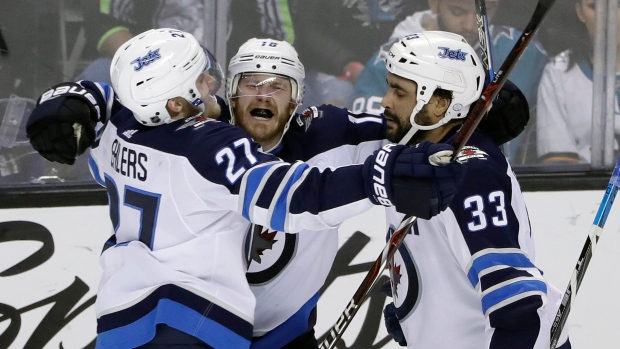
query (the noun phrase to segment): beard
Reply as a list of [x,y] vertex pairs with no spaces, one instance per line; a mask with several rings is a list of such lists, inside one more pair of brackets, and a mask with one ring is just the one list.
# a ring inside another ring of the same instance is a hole
[[408,119],[404,122],[396,115],[388,110],[384,110],[384,116],[389,120],[396,124],[393,128],[388,127],[386,133],[386,137],[390,142],[394,143],[398,143],[406,134],[411,128],[411,125]]
[[[259,143],[266,149],[271,148],[273,144],[277,143],[282,136],[287,122],[289,118],[288,116],[278,112],[277,108],[269,111],[265,108],[252,106],[241,106],[238,104],[234,104],[232,110],[235,117],[234,121],[235,125],[243,129],[251,136],[253,140]],[[264,120],[259,120],[254,117],[259,117]]]
[[[392,129],[388,128],[386,132],[386,138],[393,143],[399,143],[412,127],[412,126],[408,117],[405,122],[387,109],[384,113],[386,118],[397,123],[396,127]],[[431,117],[428,111],[427,105],[425,105],[415,117],[416,123],[422,126],[429,126],[433,124]],[[416,144],[426,139],[426,136],[430,130],[417,130],[407,144]]]

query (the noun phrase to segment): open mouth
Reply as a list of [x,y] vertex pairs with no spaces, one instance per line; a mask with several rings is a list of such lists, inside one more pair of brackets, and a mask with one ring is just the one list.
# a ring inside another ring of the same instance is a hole
[[267,120],[271,119],[274,115],[272,111],[268,109],[255,108],[257,109],[253,109],[250,111],[250,115],[251,115],[258,119],[263,120]]

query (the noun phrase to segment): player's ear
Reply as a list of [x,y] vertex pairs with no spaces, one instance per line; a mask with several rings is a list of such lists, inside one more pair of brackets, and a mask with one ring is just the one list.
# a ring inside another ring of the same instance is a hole
[[179,98],[168,99],[166,106],[166,108],[172,118],[179,116],[179,115],[183,109],[183,104],[177,99]]
[[437,95],[433,95],[429,101],[429,105],[430,109],[429,110],[432,114],[434,116],[439,117],[443,117],[443,116],[446,112],[451,102],[452,101],[448,98],[442,97]]

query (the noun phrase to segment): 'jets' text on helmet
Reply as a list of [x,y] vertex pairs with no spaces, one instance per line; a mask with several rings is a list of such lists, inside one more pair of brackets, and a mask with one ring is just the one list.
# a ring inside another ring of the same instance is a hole
[[217,75],[219,70],[220,77],[214,76],[214,80],[221,79],[221,70],[211,54],[207,52],[191,34],[174,29],[164,28],[150,30],[140,34],[126,42],[118,49],[113,58],[110,70],[110,74],[113,87],[121,103],[132,111],[137,120],[144,125],[155,126],[171,122],[171,117],[166,109],[166,104],[169,99],[177,97],[182,97],[192,104],[202,109],[204,108],[203,99],[211,96],[201,96],[195,83],[203,72]]

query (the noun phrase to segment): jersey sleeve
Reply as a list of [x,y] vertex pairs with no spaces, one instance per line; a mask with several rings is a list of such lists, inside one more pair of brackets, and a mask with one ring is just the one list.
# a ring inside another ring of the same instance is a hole
[[381,115],[377,115],[361,113],[353,113],[345,108],[341,108],[330,105],[324,105],[317,107],[311,107],[298,116],[297,121],[303,121],[298,124],[306,127],[301,133],[291,133],[291,136],[296,138],[290,148],[300,143],[303,149],[301,157],[293,157],[300,160],[308,161],[321,166],[340,166],[363,163],[366,158],[383,145],[386,131],[385,118]]
[[[209,135],[211,144],[222,144],[219,148],[203,153],[195,154],[191,160],[197,170],[210,182],[224,186],[237,200],[236,207],[225,206],[221,209],[233,209],[250,221],[278,231],[297,232],[305,229],[315,231],[336,227],[346,220],[371,208],[372,204],[366,196],[361,164],[321,170],[302,162],[287,163],[272,155],[263,152],[258,144],[251,141],[245,132],[238,128],[227,124],[218,123],[220,130]],[[222,195],[222,206],[229,202],[228,195]],[[197,144],[190,147],[196,148]]]
[[547,296],[548,286],[540,270],[533,264],[533,244],[525,207],[516,179],[508,166],[491,160],[484,151],[474,147],[466,147],[461,156],[470,158],[464,163],[467,167],[464,184],[448,209],[454,214],[455,222],[449,223],[446,229],[455,256],[459,261],[472,287],[480,295],[480,308],[487,322],[488,348],[492,349],[521,348],[542,348],[546,343],[550,326],[548,313],[551,307]]
[[277,231],[296,232],[304,229],[316,231],[336,227],[347,219],[364,212],[372,207],[364,192],[363,182],[361,174],[361,165],[357,165],[333,169],[320,170],[301,162],[290,165],[281,162],[261,165],[253,168],[244,176],[240,192],[241,202],[241,212],[243,216],[254,223],[268,226]]
[[112,115],[121,109],[124,108],[116,98],[116,95],[113,89],[108,85],[106,83],[94,82],[87,80],[82,80],[77,83],[85,88],[94,97],[95,107],[98,113],[98,120],[100,124],[99,126],[109,120]]

